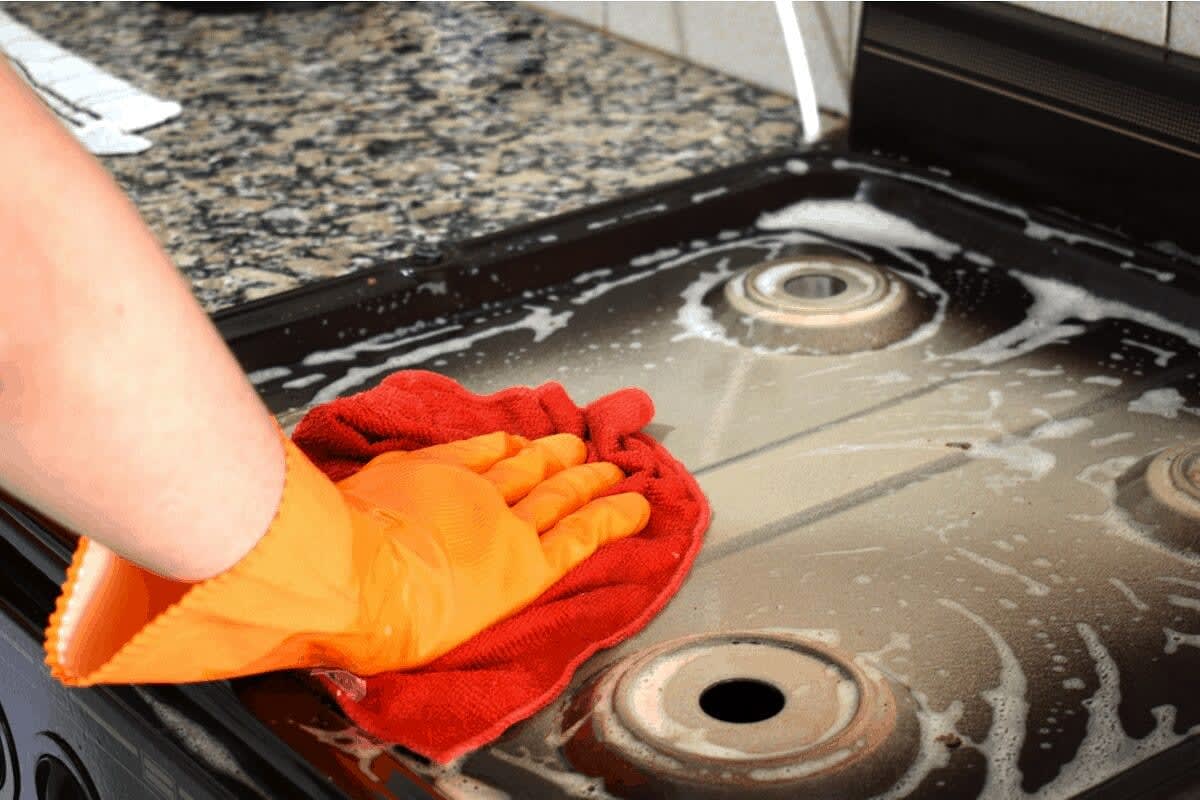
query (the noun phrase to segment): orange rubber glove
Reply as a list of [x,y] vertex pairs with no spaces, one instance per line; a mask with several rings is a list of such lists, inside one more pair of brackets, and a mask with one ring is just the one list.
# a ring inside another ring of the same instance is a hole
[[586,446],[567,433],[530,441],[501,432],[412,452],[392,452],[375,458],[354,475],[334,485],[285,436],[286,480],[278,513],[264,536],[243,559],[222,574],[198,583],[182,583],[152,574],[82,537],[47,632],[46,651],[52,674],[66,684],[181,682],[226,678],[284,668],[331,667],[365,675],[423,665],[525,606],[604,543],[639,532],[649,519],[649,505],[643,496],[631,493],[596,498],[624,476],[610,463],[585,464]]

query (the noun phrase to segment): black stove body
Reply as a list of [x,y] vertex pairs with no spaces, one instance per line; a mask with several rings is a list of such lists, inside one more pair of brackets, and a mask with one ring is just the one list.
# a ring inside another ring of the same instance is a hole
[[[714,524],[689,582],[648,630],[586,664],[561,701],[450,768],[427,764],[354,728],[305,675],[279,674],[198,686],[65,689],[49,679],[39,643],[71,550],[72,538],[13,502],[0,502],[0,798],[435,797],[1189,797],[1200,793],[1200,535],[1200,468],[1190,445],[1200,438],[1200,256],[1190,190],[1200,177],[1200,67],[1189,60],[1002,6],[870,3],[864,8],[849,140],[758,161],[445,250],[438,259],[379,267],[221,313],[216,321],[271,408],[286,426],[315,403],[367,388],[401,367],[441,370],[479,391],[559,379],[582,401],[623,384],[644,385],[659,404],[655,432],[695,472],[714,506]],[[743,726],[714,717],[696,726],[685,670],[710,670],[708,686],[766,684],[831,716],[824,732],[805,740],[785,713]]]

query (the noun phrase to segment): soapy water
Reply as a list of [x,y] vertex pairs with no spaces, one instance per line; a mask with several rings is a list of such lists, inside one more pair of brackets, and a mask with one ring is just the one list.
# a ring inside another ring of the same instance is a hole
[[1196,416],[1200,413],[1200,409],[1191,408],[1186,405],[1185,399],[1177,389],[1169,387],[1157,389],[1148,390],[1137,398],[1129,402],[1128,409],[1131,413],[1154,415],[1171,420],[1176,419],[1182,411]]
[[[949,295],[931,276],[928,266],[912,253],[923,252],[944,260],[963,253],[962,246],[919,228],[910,221],[855,200],[807,200],[761,216],[758,227],[774,234],[742,237],[681,253],[677,248],[662,249],[631,260],[630,265],[641,269],[614,277],[611,268],[576,276],[577,292],[568,300],[573,307],[587,306],[615,290],[729,251],[762,248],[765,260],[778,258],[788,246],[833,245],[862,260],[872,260],[853,245],[876,246],[910,268],[903,277],[935,301],[935,314],[905,338],[888,346],[888,350],[912,347],[933,338],[944,323]],[[1128,320],[1180,337],[1193,346],[1200,346],[1200,332],[1121,302],[1098,298],[1082,288],[1010,269],[1010,273],[1034,298],[1023,321],[983,342],[949,355],[926,354],[927,360],[947,357],[994,365],[1084,333],[1087,323],[1111,318]],[[360,387],[379,374],[432,361],[450,354],[468,352],[478,343],[506,333],[527,330],[536,343],[569,326],[571,311],[552,312],[551,307],[528,305],[526,318],[465,333],[462,324],[413,326],[366,339],[349,346],[318,351],[303,359],[306,366],[358,360],[365,355],[398,350],[430,338],[436,341],[367,367],[354,367],[320,388],[312,402],[321,403]],[[725,262],[702,272],[681,292],[674,322],[682,330],[673,340],[699,339],[729,347],[745,347],[718,323],[703,299],[736,272]],[[271,367],[250,374],[256,386],[291,375],[289,367]],[[1125,344],[1153,351],[1157,364],[1177,353],[1127,338]],[[748,348],[758,355],[799,352],[798,346],[774,348]],[[288,381],[289,388],[303,388],[319,379],[300,377]]]
[[[984,633],[998,658],[999,681],[979,694],[992,710],[991,724],[983,740],[976,740],[957,729],[964,707],[957,699],[940,712],[932,710],[926,695],[913,691],[921,733],[917,759],[896,784],[872,800],[901,800],[922,783],[932,772],[949,764],[950,752],[943,743],[949,738],[962,743],[961,747],[974,749],[987,758],[987,773],[980,800],[1005,800],[1016,797],[1056,800],[1072,797],[1200,733],[1200,724],[1183,733],[1175,732],[1176,709],[1166,704],[1150,709],[1156,725],[1148,735],[1135,739],[1126,733],[1118,714],[1121,699],[1119,670],[1095,629],[1080,622],[1075,626],[1091,660],[1098,687],[1082,704],[1088,715],[1085,735],[1073,758],[1064,764],[1056,777],[1032,792],[1024,791],[1019,761],[1029,724],[1028,682],[1017,656],[1001,634],[981,616],[959,602],[942,597],[937,603],[965,617]],[[1063,687],[1069,691],[1085,691],[1088,684],[1079,677],[1063,679]],[[1175,631],[1167,631],[1167,652],[1174,653],[1181,640]],[[1188,637],[1192,646],[1200,646],[1200,636]]]
[[173,706],[159,701],[150,692],[134,687],[141,699],[145,701],[167,730],[171,731],[178,741],[200,759],[209,769],[223,774],[236,781],[253,796],[264,798],[269,797],[244,770],[228,747],[202,725],[194,721]]
[[1034,221],[1030,217],[1028,212],[1019,206],[990,198],[955,186],[947,182],[925,177],[911,172],[895,170],[868,163],[839,158],[831,163],[835,169],[869,173],[897,179],[909,183],[918,184],[974,205],[1000,212],[1024,222],[1026,236],[1039,241],[1059,240],[1074,245],[1083,243],[1127,257],[1135,255],[1131,249],[1105,240],[1065,230]]

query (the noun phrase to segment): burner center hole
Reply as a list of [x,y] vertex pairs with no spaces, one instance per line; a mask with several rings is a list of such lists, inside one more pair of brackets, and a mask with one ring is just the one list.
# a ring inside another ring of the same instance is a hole
[[786,702],[784,694],[776,687],[764,681],[746,678],[738,678],[718,682],[711,685],[702,692],[699,699],[700,709],[709,716],[722,722],[743,724],[761,722],[776,716],[783,708]]
[[793,277],[784,282],[783,287],[784,291],[794,296],[806,299],[820,299],[832,297],[842,293],[848,288],[848,284],[843,280],[833,275],[821,274],[806,274]]

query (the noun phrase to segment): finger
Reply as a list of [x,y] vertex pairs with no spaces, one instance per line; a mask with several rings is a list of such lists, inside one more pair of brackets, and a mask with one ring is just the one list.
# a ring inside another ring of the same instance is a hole
[[586,445],[577,437],[570,434],[559,434],[534,440],[516,454],[501,460],[483,474],[484,478],[491,481],[507,502],[511,503],[523,497],[539,483],[569,467],[583,463],[587,458]]
[[540,533],[544,532],[568,515],[576,511],[624,478],[622,471],[610,462],[595,462],[568,468],[535,486],[523,499],[512,508],[513,513],[534,527]]
[[542,548],[551,571],[556,580],[591,555],[604,544],[636,534],[645,528],[650,516],[650,505],[643,496],[635,493],[624,493],[594,500],[578,511],[566,517],[541,537]]
[[395,451],[383,454],[372,460],[369,465],[405,462],[416,460],[451,464],[464,467],[478,473],[482,473],[492,468],[497,462],[517,454],[530,443],[527,439],[501,431],[452,442],[428,447],[413,451]]

